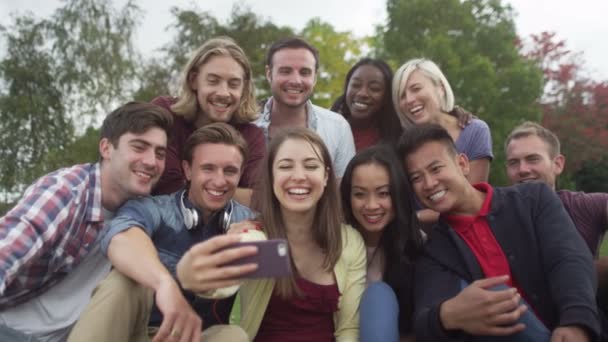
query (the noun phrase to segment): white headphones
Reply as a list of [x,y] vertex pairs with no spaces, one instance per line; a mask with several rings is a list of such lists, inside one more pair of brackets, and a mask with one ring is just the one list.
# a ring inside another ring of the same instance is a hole
[[[202,216],[199,210],[193,206],[193,205],[186,197],[188,190],[184,190],[182,194],[180,201],[180,208],[186,228],[189,230],[196,228],[199,224]],[[219,223],[225,233],[229,228],[232,214],[233,204],[231,199],[223,210],[222,216],[220,218]]]
[[186,196],[188,191],[186,189],[182,194],[180,201],[180,209],[183,217],[184,223],[187,229],[190,230],[198,226],[199,222],[199,213],[197,209],[192,206],[189,200],[187,205],[185,200],[187,200]]

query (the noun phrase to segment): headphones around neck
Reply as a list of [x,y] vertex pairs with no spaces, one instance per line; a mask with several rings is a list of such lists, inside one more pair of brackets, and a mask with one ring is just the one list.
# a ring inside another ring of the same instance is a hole
[[[181,196],[180,203],[180,208],[186,228],[187,230],[191,230],[197,227],[204,222],[202,222],[202,214],[187,197],[188,190],[184,190]],[[233,206],[232,200],[229,200],[226,206],[220,214],[219,223],[220,226],[224,232],[227,232],[230,226]]]

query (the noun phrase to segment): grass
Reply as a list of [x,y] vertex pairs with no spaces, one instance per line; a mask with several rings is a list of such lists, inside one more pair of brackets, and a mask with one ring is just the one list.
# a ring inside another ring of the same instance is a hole
[[608,256],[608,239],[604,239],[601,245],[600,246],[600,250],[599,255],[602,256]]

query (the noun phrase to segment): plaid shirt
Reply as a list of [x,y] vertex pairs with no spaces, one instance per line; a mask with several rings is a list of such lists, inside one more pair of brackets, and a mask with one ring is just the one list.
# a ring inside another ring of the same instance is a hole
[[93,246],[103,225],[101,198],[100,164],[81,164],[68,168],[61,169],[42,177],[29,187],[18,204],[0,219],[0,309],[13,306],[36,296],[45,291],[75,268]]

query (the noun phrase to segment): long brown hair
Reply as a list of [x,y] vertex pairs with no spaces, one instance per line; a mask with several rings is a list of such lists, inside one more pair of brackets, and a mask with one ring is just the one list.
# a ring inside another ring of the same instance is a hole
[[[260,217],[265,231],[269,239],[278,238],[287,239],[287,234],[281,211],[280,204],[273,190],[273,164],[279,149],[286,140],[300,140],[308,143],[320,152],[319,157],[324,164],[328,177],[326,186],[317,204],[311,229],[314,240],[325,254],[323,266],[326,271],[333,270],[342,252],[342,238],[341,233],[342,213],[337,184],[330,155],[321,138],[314,132],[306,128],[292,128],[280,131],[270,142],[268,153],[261,167],[261,179],[258,185]],[[277,279],[276,286],[277,293],[283,298],[287,298],[299,293],[296,285],[294,275],[290,277]],[[297,272],[292,260],[292,269]]]

